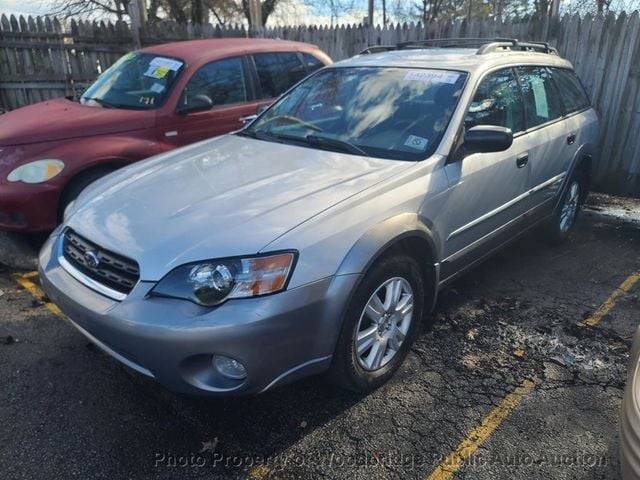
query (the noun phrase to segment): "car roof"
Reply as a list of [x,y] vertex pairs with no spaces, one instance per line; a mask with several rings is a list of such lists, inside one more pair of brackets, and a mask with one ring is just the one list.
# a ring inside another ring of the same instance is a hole
[[554,54],[534,52],[510,51],[504,51],[481,54],[477,54],[478,49],[472,48],[409,48],[411,49],[390,50],[377,53],[361,54],[333,64],[332,67],[361,66],[423,68],[445,69],[463,71],[472,73],[485,71],[500,66],[510,66],[518,64],[556,66],[566,68],[573,68],[570,62]]
[[179,58],[189,63],[197,62],[206,58],[211,60],[249,53],[276,51],[309,51],[318,50],[317,46],[310,44],[299,42],[270,39],[240,38],[222,38],[220,39],[211,39],[193,40],[161,44],[148,47],[138,50],[142,52]]

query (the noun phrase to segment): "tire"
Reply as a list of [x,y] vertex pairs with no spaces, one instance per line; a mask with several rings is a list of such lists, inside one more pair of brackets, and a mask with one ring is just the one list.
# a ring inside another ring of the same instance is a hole
[[[389,379],[404,361],[415,338],[422,316],[424,304],[424,282],[419,265],[413,257],[403,254],[397,254],[382,259],[372,266],[358,287],[347,309],[329,372],[330,380],[340,387],[357,392],[368,392],[378,387]],[[385,305],[392,314],[374,315],[374,311],[384,310]],[[360,353],[356,347],[356,339],[360,335]],[[377,317],[379,321],[373,322],[372,317]]]
[[585,182],[581,175],[575,173],[569,181],[556,210],[549,223],[548,228],[552,242],[557,243],[561,243],[567,240],[572,234],[585,196]]
[[73,201],[79,196],[81,192],[94,182],[110,173],[116,169],[104,167],[106,168],[98,168],[91,170],[72,179],[65,189],[61,197],[58,208],[58,223],[62,223],[65,210],[69,205]]

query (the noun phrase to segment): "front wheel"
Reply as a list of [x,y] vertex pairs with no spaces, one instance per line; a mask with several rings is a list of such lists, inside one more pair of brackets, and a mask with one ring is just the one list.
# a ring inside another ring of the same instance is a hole
[[65,190],[62,196],[61,196],[58,208],[58,223],[60,223],[64,220],[65,211],[74,200],[90,185],[101,178],[114,171],[114,168],[105,167],[95,169],[80,175],[72,180]]
[[419,265],[414,259],[406,255],[399,254],[380,261],[371,268],[356,291],[348,308],[329,373],[332,380],[341,387],[354,391],[363,392],[376,388],[388,380],[398,368],[408,354],[422,316],[424,300],[424,284]]

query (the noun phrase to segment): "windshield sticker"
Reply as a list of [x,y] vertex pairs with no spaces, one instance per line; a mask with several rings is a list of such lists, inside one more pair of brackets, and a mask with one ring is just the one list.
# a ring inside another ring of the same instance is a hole
[[428,143],[428,139],[421,137],[413,135],[409,135],[404,144],[406,146],[415,149],[423,151],[427,149]]
[[162,93],[165,89],[165,88],[162,84],[158,83],[155,83],[151,85],[150,90],[155,93]]
[[158,79],[162,79],[163,78],[168,74],[170,70],[168,67],[164,66],[156,66],[150,65],[146,72],[143,74],[146,76]]
[[164,67],[170,70],[175,71],[179,70],[183,64],[181,61],[163,57],[155,57],[149,64],[149,66],[158,67]]
[[154,105],[155,101],[155,98],[150,96],[141,96],[139,99],[139,103],[145,105]]
[[125,56],[125,61],[127,61],[132,60],[136,58],[136,54],[135,52],[131,52],[126,55]]
[[459,78],[461,74],[443,71],[427,70],[411,70],[405,75],[404,80],[425,82],[432,83],[441,83],[454,84]]

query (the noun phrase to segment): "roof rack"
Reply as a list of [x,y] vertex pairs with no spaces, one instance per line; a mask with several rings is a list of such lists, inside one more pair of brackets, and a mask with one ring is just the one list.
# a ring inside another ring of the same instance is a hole
[[504,38],[486,39],[488,38],[442,38],[440,39],[433,39],[403,42],[396,45],[385,45],[371,46],[359,53],[364,54],[369,54],[395,50],[422,48],[445,48],[478,47],[476,54],[481,55],[495,52],[514,51],[520,51],[537,52],[558,55],[557,50],[546,42],[522,42],[516,39]]

